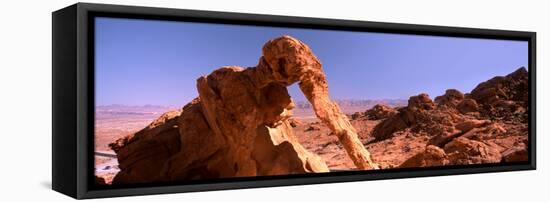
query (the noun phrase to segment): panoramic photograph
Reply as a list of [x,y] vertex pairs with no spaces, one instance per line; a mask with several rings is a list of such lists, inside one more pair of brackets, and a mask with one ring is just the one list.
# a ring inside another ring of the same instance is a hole
[[95,184],[107,186],[250,177],[413,168],[443,169],[447,167],[482,164],[495,165],[528,161],[529,80],[528,42],[524,41],[367,32],[202,23],[97,17],[95,22]]

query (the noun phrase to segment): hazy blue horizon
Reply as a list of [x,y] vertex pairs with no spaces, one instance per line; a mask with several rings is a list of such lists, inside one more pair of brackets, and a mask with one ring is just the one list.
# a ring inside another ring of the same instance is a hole
[[[306,43],[321,61],[329,83],[330,96],[334,99],[374,100],[379,99],[404,99],[420,93],[428,93],[431,98],[443,94],[446,89],[454,88],[464,92],[469,92],[478,84],[493,77],[506,75],[521,67],[528,67],[528,42],[500,40],[358,32],[251,26],[195,23],[149,20],[139,20],[101,17],[96,19],[95,47],[96,83],[96,105],[120,104],[125,105],[146,105],[183,106],[198,95],[195,82],[199,76],[206,75],[222,66],[234,65],[251,68],[257,64],[263,44],[273,38],[283,35],[290,35]],[[289,94],[296,100],[305,100],[298,87],[294,85],[289,88]]]

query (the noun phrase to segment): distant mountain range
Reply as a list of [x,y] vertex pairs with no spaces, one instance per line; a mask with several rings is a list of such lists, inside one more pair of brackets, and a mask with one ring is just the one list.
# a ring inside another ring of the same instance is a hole
[[[387,105],[391,107],[395,107],[406,106],[408,101],[405,99],[383,99],[373,100],[369,99],[365,100],[349,99],[336,99],[338,100],[334,100],[340,107],[341,108],[370,108],[377,104],[383,104]],[[298,109],[311,109],[311,104],[307,101],[295,101],[296,107]]]
[[104,105],[96,106],[95,113],[96,111],[96,115],[157,115],[175,109],[176,107],[165,106],[157,105],[146,105],[136,106],[117,104],[110,105]]
[[[149,104],[145,105],[132,105],[112,104],[110,105],[104,105],[96,106],[95,113],[104,114],[119,114],[117,115],[125,114],[129,115],[152,114],[160,114],[178,108],[173,106],[153,105]],[[373,100],[369,99],[365,100],[351,99],[340,99],[334,100],[342,109],[351,108],[370,108],[377,104],[384,104],[392,107],[407,106],[407,99],[383,99]],[[295,101],[296,109],[308,110],[311,109],[311,104],[307,101]]]

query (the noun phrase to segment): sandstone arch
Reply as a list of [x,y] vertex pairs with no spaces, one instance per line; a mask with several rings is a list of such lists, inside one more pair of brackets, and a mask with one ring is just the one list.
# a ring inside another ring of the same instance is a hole
[[199,97],[178,111],[167,113],[136,134],[118,140],[110,145],[117,154],[121,170],[112,183],[133,183],[228,177],[241,177],[263,175],[278,175],[315,172],[329,172],[328,168],[320,157],[307,151],[295,138],[289,122],[294,105],[285,87],[298,82],[301,90],[312,105],[317,116],[338,138],[358,169],[377,169],[378,167],[371,159],[369,153],[358,139],[356,131],[336,104],[329,99],[327,82],[320,62],[307,45],[289,36],[283,36],[266,42],[263,48],[263,54],[257,67],[243,68],[235,66],[223,67],[197,80],[197,86]]
[[356,132],[346,116],[343,114],[337,104],[329,99],[328,84],[320,62],[308,46],[296,39],[289,36],[284,36],[270,41],[263,47],[263,55],[257,68],[271,70],[275,81],[287,86],[298,81],[300,88],[313,107],[317,117],[330,128],[333,134],[337,136],[355,165],[360,169],[378,169],[377,165],[373,163],[368,152],[359,140]]

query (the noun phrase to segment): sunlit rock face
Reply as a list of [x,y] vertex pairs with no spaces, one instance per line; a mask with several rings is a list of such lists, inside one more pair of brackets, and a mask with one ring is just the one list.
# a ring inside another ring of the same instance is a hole
[[290,119],[294,106],[286,87],[297,82],[306,97],[312,105],[316,115],[332,132],[338,139],[357,168],[362,169],[378,169],[377,165],[373,163],[368,152],[358,138],[354,128],[335,102],[330,100],[328,86],[321,64],[308,46],[296,39],[289,36],[283,36],[266,42],[263,48],[263,54],[256,67],[246,68],[235,66],[223,67],[197,79],[197,88],[199,96],[180,110],[168,112],[137,133],[120,139],[110,145],[117,154],[121,170],[113,180],[114,184],[161,182],[165,181],[291,174],[329,172],[328,168],[322,159],[306,150],[297,140],[293,131]]

